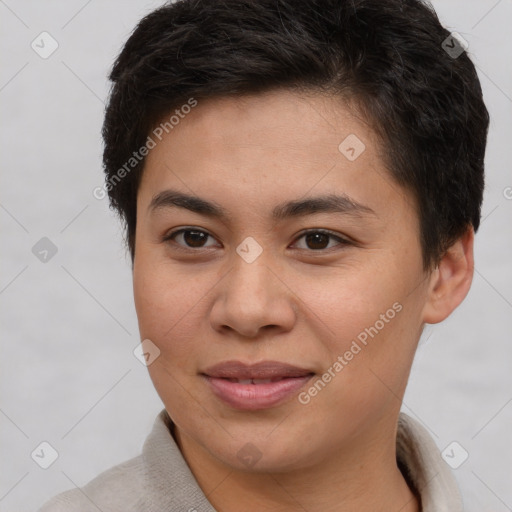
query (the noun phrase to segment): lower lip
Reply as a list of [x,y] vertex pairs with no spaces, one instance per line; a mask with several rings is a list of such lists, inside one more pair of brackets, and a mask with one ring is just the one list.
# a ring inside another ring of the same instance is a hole
[[303,377],[290,378],[286,378],[276,382],[260,384],[242,384],[230,381],[226,379],[204,376],[212,391],[215,395],[234,408],[246,410],[257,410],[269,408],[278,404],[295,394],[311,379],[313,375],[308,375]]

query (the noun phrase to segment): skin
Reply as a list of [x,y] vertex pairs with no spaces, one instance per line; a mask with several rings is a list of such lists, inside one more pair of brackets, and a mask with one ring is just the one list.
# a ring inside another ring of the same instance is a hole
[[[201,101],[148,155],[138,194],[133,285],[141,339],[149,339],[160,349],[160,356],[148,367],[153,383],[176,427],[176,438],[183,454],[203,491],[216,509],[223,512],[315,510],[332,511],[418,511],[419,505],[396,465],[395,438],[400,407],[417,344],[424,324],[441,322],[458,306],[469,290],[473,271],[473,233],[471,229],[447,251],[436,270],[423,271],[416,204],[409,192],[395,184],[380,155],[380,143],[373,131],[338,98],[279,90],[265,94]],[[255,411],[238,411],[215,397],[199,374],[212,364],[235,359],[250,363],[273,359],[306,368],[321,376],[366,328],[372,326],[397,302],[403,307],[331,381],[304,406],[294,396],[276,407]],[[277,204],[334,193],[344,194],[375,213],[317,213],[272,221],[271,212]],[[176,207],[148,208],[153,198],[168,188],[215,202],[227,211],[230,218],[221,220]],[[367,148],[352,162],[337,147],[350,134],[355,134]],[[250,264],[235,251],[246,237],[253,237],[264,251]],[[247,442],[255,446],[262,457],[250,468],[236,454]],[[181,235],[165,241],[165,236],[184,226],[207,233],[202,243]],[[350,242],[342,244],[334,237],[316,242],[302,235],[304,230],[325,229]]]

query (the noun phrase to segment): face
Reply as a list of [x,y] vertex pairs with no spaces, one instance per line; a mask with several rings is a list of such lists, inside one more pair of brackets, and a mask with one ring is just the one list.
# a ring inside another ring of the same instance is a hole
[[[369,126],[353,115],[341,100],[317,95],[303,96],[285,90],[258,95],[199,102],[148,154],[138,195],[136,241],[133,274],[135,301],[141,336],[159,348],[160,354],[149,366],[150,376],[180,435],[220,462],[234,468],[257,471],[282,471],[316,464],[349,446],[366,445],[394,427],[421,328],[428,291],[428,277],[423,271],[417,212],[410,194],[394,183],[379,154],[379,142]],[[254,467],[248,465],[245,453],[260,460]]]

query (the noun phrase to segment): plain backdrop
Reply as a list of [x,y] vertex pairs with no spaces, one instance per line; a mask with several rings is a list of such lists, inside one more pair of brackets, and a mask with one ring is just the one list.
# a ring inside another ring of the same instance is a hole
[[[2,181],[0,191],[0,221],[2,237],[0,295],[2,329],[0,430],[1,448],[0,511],[34,511],[57,492],[83,485],[104,470],[138,454],[162,405],[143,366],[132,353],[139,341],[129,261],[124,251],[120,226],[105,200],[94,199],[92,189],[103,184],[100,129],[109,86],[106,77],[114,59],[138,20],[162,1],[90,0],[0,0],[2,63],[0,80]],[[427,426],[441,452],[455,440],[457,458],[467,451],[468,459],[454,471],[469,512],[512,511],[512,230],[512,68],[510,63],[512,7],[511,0],[440,0],[433,3],[443,23],[469,41],[469,52],[477,66],[491,118],[486,164],[487,179],[482,224],[476,238],[476,269],[472,289],[465,301],[444,324],[427,327],[419,347],[402,409]],[[39,467],[37,454],[52,452],[43,442],[50,443],[59,456],[47,470]],[[57,44],[59,48],[47,58],[40,56]]]

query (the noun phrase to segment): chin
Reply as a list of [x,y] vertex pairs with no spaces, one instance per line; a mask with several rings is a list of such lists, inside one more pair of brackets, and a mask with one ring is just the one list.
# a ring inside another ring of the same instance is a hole
[[209,453],[224,464],[234,470],[257,474],[270,472],[277,473],[302,469],[317,463],[321,463],[323,451],[320,446],[316,446],[312,443],[304,440],[308,437],[300,434],[295,435],[289,431],[289,425],[283,427],[279,436],[276,432],[270,435],[277,423],[273,423],[271,428],[259,429],[246,425],[242,428],[236,429],[230,428],[229,431],[232,437],[224,436],[220,439],[213,441],[211,435],[199,440]]

